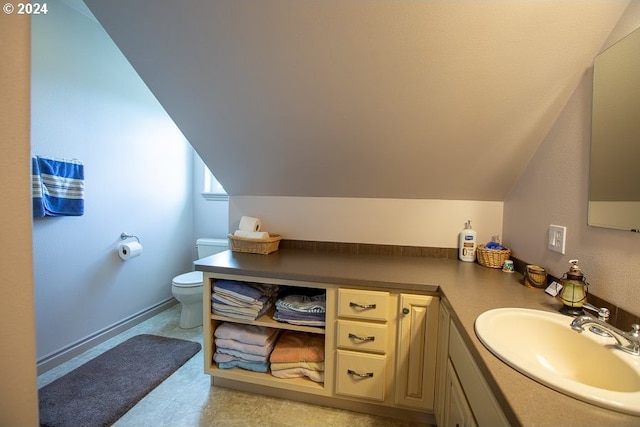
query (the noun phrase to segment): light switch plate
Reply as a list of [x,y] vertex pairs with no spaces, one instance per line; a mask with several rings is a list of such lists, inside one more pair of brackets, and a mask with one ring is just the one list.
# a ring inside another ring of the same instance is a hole
[[549,228],[548,249],[565,255],[566,237],[566,226],[550,225]]

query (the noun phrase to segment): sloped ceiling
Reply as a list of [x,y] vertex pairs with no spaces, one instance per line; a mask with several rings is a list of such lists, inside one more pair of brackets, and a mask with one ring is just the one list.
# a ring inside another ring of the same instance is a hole
[[531,1],[233,0],[84,0],[89,7],[230,195],[449,199],[454,200],[503,200],[606,40],[628,3],[620,1]]

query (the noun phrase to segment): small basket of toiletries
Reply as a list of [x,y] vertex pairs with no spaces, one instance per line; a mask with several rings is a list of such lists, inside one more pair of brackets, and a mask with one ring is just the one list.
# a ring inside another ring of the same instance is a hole
[[511,254],[511,250],[501,245],[498,240],[498,236],[493,236],[492,240],[485,245],[482,244],[478,245],[476,252],[478,263],[486,267],[493,268],[502,268],[505,261],[509,259]]
[[531,288],[547,288],[547,274],[546,270],[542,267],[535,265],[527,265],[524,275],[524,286]]
[[281,241],[281,236],[276,234],[272,234],[265,238],[258,239],[238,236],[233,234],[229,234],[228,237],[231,244],[231,250],[235,252],[239,252],[259,254],[268,254],[278,250],[280,239]]

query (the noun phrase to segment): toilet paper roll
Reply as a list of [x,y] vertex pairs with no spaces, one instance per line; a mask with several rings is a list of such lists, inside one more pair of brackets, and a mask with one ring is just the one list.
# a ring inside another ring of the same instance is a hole
[[118,253],[121,259],[126,260],[137,257],[137,256],[141,255],[143,248],[141,244],[137,242],[129,242],[125,243],[120,243],[118,246]]
[[247,216],[242,216],[240,220],[239,226],[239,230],[244,231],[250,231],[255,232],[260,231],[261,227],[261,219]]

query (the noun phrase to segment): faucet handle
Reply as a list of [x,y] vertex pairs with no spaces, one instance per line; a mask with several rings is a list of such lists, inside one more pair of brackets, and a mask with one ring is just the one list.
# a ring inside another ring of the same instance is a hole
[[603,307],[598,310],[598,317],[602,320],[607,321],[610,315],[610,310],[605,307]]
[[636,338],[640,338],[640,325],[638,324],[632,324],[632,329],[630,333],[628,334]]
[[610,315],[610,311],[606,307],[598,308],[588,303],[584,303],[583,308],[596,312],[598,315],[599,320],[607,321]]

